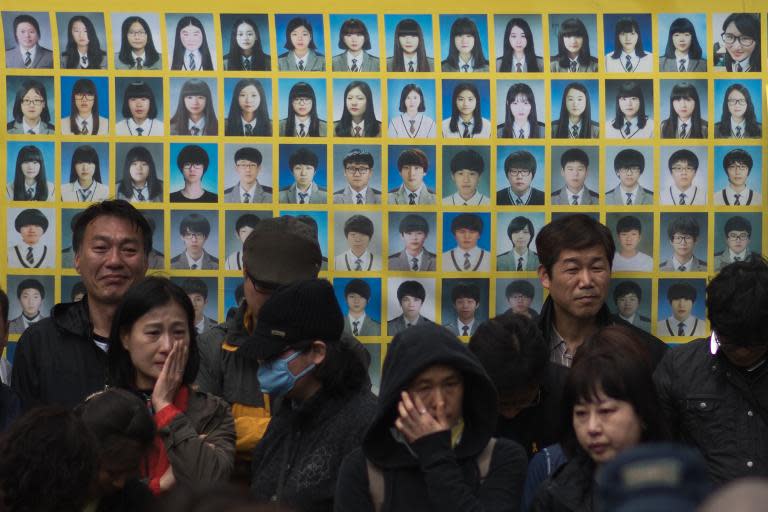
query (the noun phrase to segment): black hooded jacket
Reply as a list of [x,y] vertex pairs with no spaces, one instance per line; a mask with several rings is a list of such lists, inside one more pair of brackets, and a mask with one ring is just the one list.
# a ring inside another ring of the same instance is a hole
[[[374,511],[368,478],[366,458],[382,473],[384,481],[384,500],[382,511],[428,511],[443,512],[518,511],[527,463],[526,453],[521,446],[511,440],[499,439],[494,446],[487,476],[481,483],[477,459],[489,443],[496,426],[497,410],[497,395],[492,383],[479,362],[457,338],[444,328],[436,325],[414,326],[397,335],[390,345],[384,365],[376,416],[363,441],[362,447],[351,453],[344,461],[338,479],[334,511],[340,512]],[[422,437],[409,445],[392,437],[401,392],[424,370],[438,363],[449,366],[462,372],[464,393],[463,410],[464,429],[458,445],[451,449],[451,431],[444,431]]]

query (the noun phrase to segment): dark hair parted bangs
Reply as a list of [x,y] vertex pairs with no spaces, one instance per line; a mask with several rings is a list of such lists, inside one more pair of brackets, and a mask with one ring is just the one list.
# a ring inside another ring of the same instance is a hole
[[184,69],[184,57],[186,50],[181,40],[181,32],[185,27],[192,26],[198,28],[202,33],[202,43],[198,50],[201,56],[200,70],[210,71],[214,69],[204,26],[200,20],[194,16],[184,16],[177,22],[175,37],[171,70],[180,70]]
[[256,23],[250,17],[239,17],[233,22],[229,42],[229,53],[225,56],[227,63],[227,70],[234,71],[242,69],[241,57],[245,56],[237,41],[237,31],[239,26],[243,24],[250,26],[253,30],[255,35],[255,41],[251,51],[252,71],[258,71],[271,70],[271,65],[269,57],[263,50],[261,34]]
[[314,40],[313,29],[311,24],[308,19],[300,17],[293,17],[288,23],[286,27],[284,48],[292,51],[294,47],[290,36],[293,31],[301,27],[303,27],[309,32],[310,40],[308,48],[312,50],[318,50]]
[[688,52],[688,56],[692,59],[700,59],[702,56],[702,49],[697,37],[694,25],[688,18],[676,18],[671,24],[669,28],[666,46],[664,56],[671,59],[676,59],[675,48],[673,41],[673,35],[676,33],[689,33],[691,36],[691,43]]
[[592,59],[589,47],[589,34],[583,22],[577,18],[568,18],[562,22],[559,28],[557,37],[558,43],[558,52],[557,56],[560,66],[564,68],[569,68],[569,59],[568,52],[564,42],[564,37],[581,37],[583,41],[577,59],[580,65],[585,66],[589,65]]
[[420,96],[420,101],[419,106],[417,110],[419,112],[423,112],[426,110],[424,97],[423,91],[419,85],[411,83],[403,87],[401,92],[398,110],[402,113],[405,113],[407,110],[405,103],[407,97],[411,92],[415,92]]
[[358,34],[363,36],[365,40],[362,49],[366,51],[371,49],[370,36],[367,28],[365,24],[362,20],[355,18],[351,18],[344,21],[339,31],[338,49],[347,50],[347,46],[344,42],[344,36]]
[[530,104],[531,108],[528,118],[529,126],[529,138],[540,138],[544,135],[540,131],[536,107],[535,96],[530,86],[524,83],[517,83],[510,86],[506,95],[506,100],[505,119],[501,135],[502,138],[514,138],[513,130],[514,118],[510,109],[511,104],[520,96],[524,97],[526,101]]
[[482,41],[476,23],[471,19],[467,17],[460,17],[455,20],[451,26],[449,44],[449,53],[446,61],[456,69],[460,69],[459,52],[454,42],[456,37],[463,35],[468,35],[474,38],[474,45],[472,49],[471,56],[474,62],[473,64],[474,68],[479,68],[487,65],[488,61],[483,52]]
[[452,111],[449,126],[450,132],[459,132],[459,125],[460,113],[457,104],[458,97],[463,91],[468,91],[474,95],[476,100],[476,105],[473,114],[473,128],[472,133],[476,134],[482,131],[481,99],[479,91],[476,85],[470,82],[461,82],[455,86],[452,94],[451,105]]
[[352,115],[349,111],[346,104],[346,99],[352,90],[356,88],[362,92],[366,100],[366,108],[363,114],[364,128],[363,136],[368,137],[375,137],[380,135],[380,122],[376,119],[375,108],[371,89],[367,82],[356,80],[349,83],[345,89],[342,100],[344,104],[342,116],[336,128],[335,133],[337,136],[348,137],[352,136]]
[[757,121],[755,107],[749,90],[743,85],[738,82],[729,86],[726,90],[723,97],[721,119],[719,125],[719,133],[722,137],[727,138],[731,136],[732,129],[731,114],[728,104],[730,95],[735,91],[743,95],[747,105],[744,114],[745,127],[743,136],[748,137],[761,137],[761,126]]
[[512,67],[514,54],[514,51],[509,41],[511,32],[515,26],[521,29],[527,42],[524,52],[526,65],[528,72],[538,72],[543,71],[539,66],[536,58],[534,40],[531,28],[525,19],[521,18],[511,18],[507,24],[505,29],[503,43],[503,53],[501,63],[499,67],[499,72],[509,72],[513,71]]
[[614,49],[611,58],[618,59],[622,52],[622,45],[619,38],[621,33],[630,33],[635,32],[638,37],[634,51],[637,57],[641,58],[647,55],[643,48],[642,37],[639,25],[636,19],[627,17],[628,18],[622,18],[617,21],[614,34]]
[[44,105],[40,117],[41,121],[47,124],[50,123],[51,118],[47,98],[47,93],[43,82],[33,79],[23,81],[17,90],[12,109],[12,116],[15,122],[20,123],[23,121],[23,113],[21,108],[24,98],[30,90],[34,91],[43,98]]
[[144,61],[143,66],[149,67],[155,64],[160,57],[159,53],[155,47],[150,26],[142,17],[136,16],[129,16],[123,22],[121,28],[121,46],[118,56],[118,60],[124,64],[131,66],[134,65],[134,58],[132,54],[133,50],[128,40],[128,33],[131,26],[135,23],[139,23],[146,34],[146,44],[144,48]]

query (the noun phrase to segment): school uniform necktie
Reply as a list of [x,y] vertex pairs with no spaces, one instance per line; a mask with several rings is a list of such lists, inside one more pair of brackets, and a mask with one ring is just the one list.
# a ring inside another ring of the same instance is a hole
[[196,264],[192,264],[191,267],[192,270],[196,270],[198,267],[198,265]]
[[252,136],[253,134],[253,129],[252,125],[248,124],[247,124],[245,125],[244,126],[244,132],[245,136]]
[[351,71],[354,72],[360,71],[357,65],[357,59],[355,58],[352,59],[352,64]]
[[462,71],[466,73],[467,72],[469,72],[469,65],[465,64],[463,65],[462,66]]
[[742,68],[740,64],[740,63],[737,62],[735,65],[735,72],[742,72]]
[[518,138],[522,139],[525,138],[524,130],[521,128],[518,133]]
[[248,71],[252,70],[251,63],[251,57],[242,57],[242,61],[241,65],[243,70]]
[[678,325],[677,336],[683,336],[685,335],[685,331],[684,330],[685,324],[681,322]]
[[626,193],[627,198],[626,203],[627,206],[631,206],[633,204],[632,197],[632,193]]
[[297,65],[299,71],[304,71],[305,69],[304,61],[302,60],[300,60]]
[[570,138],[578,138],[579,132],[579,128],[577,125],[573,125],[575,126],[572,126],[571,131]]
[[354,135],[356,137],[361,137],[361,132],[362,130],[360,126],[356,126],[354,132],[355,132]]
[[577,195],[572,195],[572,205],[579,205],[579,200],[578,202],[579,196]]
[[353,324],[353,335],[358,336],[359,334],[359,321],[354,321]]
[[471,268],[470,254],[468,253],[464,253],[464,257],[463,270],[470,270]]
[[408,71],[410,72],[414,72],[415,70],[413,61],[410,61],[408,65]]
[[414,257],[411,261],[411,270],[416,271],[418,271],[418,259]]
[[32,188],[27,188],[26,191],[25,196],[25,200],[32,200],[34,197],[34,189]]
[[522,206],[523,204],[523,203],[519,198],[515,200],[515,204],[518,206]]
[[137,70],[141,70],[143,69],[143,65],[142,63],[143,59],[139,57],[135,59],[135,66]]
[[683,272],[687,271],[686,270],[686,267],[684,265],[680,265],[678,268],[678,271]]
[[572,72],[576,72],[577,70],[577,62],[575,61],[571,61],[570,64],[569,71]]
[[737,126],[735,130],[736,130],[735,135],[736,138],[742,138],[742,130],[741,126]]
[[200,128],[199,128],[195,126],[190,128],[190,134],[193,136],[198,136],[200,133]]
[[413,192],[412,192],[408,194],[409,198],[409,205],[414,205],[416,204],[415,200],[417,196],[417,194]]
[[521,63],[517,63],[516,66],[516,71],[518,72],[522,72],[522,65]]
[[37,133],[33,130],[33,129],[29,129],[27,132],[27,133],[33,135]]
[[414,135],[416,130],[415,129],[415,120],[409,120],[410,125],[410,129],[409,130],[411,135]]
[[678,71],[681,72],[685,72],[686,70],[686,59],[680,59],[679,62],[679,66]]
[[308,195],[308,193],[303,193],[299,192],[299,196],[300,200],[299,199],[299,204],[306,204],[306,199]]
[[32,247],[29,247],[26,256],[26,260],[30,265],[34,263],[34,258],[33,251]]
[[196,64],[195,60],[194,55],[190,53],[188,59],[188,66],[189,70],[193,71],[196,70]]
[[627,72],[631,72],[633,68],[631,61],[631,56],[627,55],[626,58],[625,69]]
[[300,123],[299,126],[299,137],[305,137],[306,135],[305,127],[303,123]]
[[687,127],[688,129],[687,123],[682,123],[681,127],[680,128],[680,138],[684,139],[688,138],[689,133],[688,132]]
[[686,195],[685,193],[681,193],[679,196],[679,205],[686,205]]
[[250,203],[251,195],[247,192],[242,195],[242,202],[245,203]]
[[740,200],[740,195],[742,194],[735,194],[735,199],[734,204],[735,206],[739,206],[741,205]]
[[88,68],[88,57],[86,56],[82,56],[81,58],[81,62],[80,67],[84,69]]
[[362,261],[359,257],[355,262],[355,266],[354,270],[357,271],[362,271]]
[[143,134],[144,129],[139,127],[135,129],[137,130],[136,131],[138,136],[142,136]]
[[364,204],[363,197],[361,193],[357,193],[356,198],[357,202],[355,203],[359,205],[361,204]]
[[143,194],[143,190],[138,190],[136,191],[137,199],[140,201],[145,201],[146,199]]
[[624,131],[625,135],[629,135],[631,132],[631,123],[628,121],[625,122],[625,127]]
[[87,124],[87,121],[83,120],[81,125],[80,134],[83,135],[88,135],[89,132]]
[[464,129],[462,134],[462,138],[471,138],[469,128],[471,124],[471,123],[466,122],[462,122],[463,126],[464,124]]
[[735,262],[737,262],[741,261],[741,257],[737,256],[733,256],[735,257],[733,258]]
[[516,271],[523,271],[523,257],[519,257],[518,260],[517,264]]
[[468,336],[469,334],[469,328],[467,325],[463,325],[462,328],[462,336]]
[[31,56],[31,52],[27,51],[25,55],[26,55],[24,62],[24,66],[27,68],[29,68],[31,66],[32,62]]

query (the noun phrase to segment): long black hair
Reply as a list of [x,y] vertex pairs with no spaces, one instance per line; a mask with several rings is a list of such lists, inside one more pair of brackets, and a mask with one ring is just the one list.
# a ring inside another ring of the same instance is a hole
[[354,88],[358,88],[364,95],[366,99],[366,109],[363,115],[364,127],[363,137],[375,137],[380,135],[380,123],[376,118],[375,111],[375,107],[370,86],[364,81],[355,80],[349,83],[345,89],[342,99],[344,106],[342,116],[335,130],[336,136],[344,137],[348,137],[352,136],[352,115],[348,110],[346,104],[346,97]]
[[703,125],[701,115],[701,103],[698,92],[694,84],[687,82],[679,82],[674,85],[670,94],[669,111],[669,117],[663,125],[664,127],[661,134],[662,138],[677,138],[679,118],[674,109],[674,101],[685,98],[694,100],[695,107],[691,117],[689,133],[689,138],[703,138]]
[[69,182],[73,183],[79,180],[75,169],[76,163],[90,163],[95,165],[93,179],[95,182],[102,183],[102,180],[100,172],[100,162],[98,154],[92,146],[88,145],[83,145],[77,147],[73,153],[71,160]]
[[227,64],[227,70],[231,71],[242,70],[242,50],[237,42],[237,29],[242,24],[249,25],[254,31],[256,40],[252,49],[251,60],[252,71],[263,71],[272,69],[269,57],[263,50],[261,34],[256,23],[250,17],[240,17],[233,22],[231,32],[229,44],[229,53],[225,56]]
[[502,138],[514,138],[513,130],[514,120],[510,110],[510,106],[515,100],[520,95],[524,96],[532,108],[528,117],[530,131],[529,138],[541,138],[539,123],[537,117],[536,103],[534,94],[530,86],[524,83],[515,83],[509,87],[506,96],[506,102],[505,119],[501,135]]
[[644,128],[648,119],[645,109],[645,101],[643,93],[639,83],[635,81],[625,81],[620,84],[616,94],[615,111],[615,117],[612,123],[613,127],[618,130],[624,126],[625,118],[623,113],[620,108],[620,98],[627,97],[639,97],[640,105],[637,116],[637,125],[640,129]]
[[402,72],[406,71],[402,48],[399,42],[399,37],[409,35],[418,37],[419,43],[416,52],[416,72],[429,72],[429,67],[426,52],[423,32],[418,22],[411,18],[405,18],[398,22],[395,28],[392,67],[392,72]]
[[38,175],[35,177],[36,187],[35,195],[31,200],[40,201],[44,201],[48,199],[49,193],[47,183],[43,154],[39,148],[31,145],[27,145],[22,147],[17,155],[13,183],[13,200],[23,200],[26,194],[25,179],[21,167],[24,162],[35,162],[39,164],[40,168]]
[[676,18],[671,24],[669,28],[666,46],[664,56],[671,59],[676,59],[675,48],[673,41],[673,35],[676,33],[689,33],[691,36],[691,44],[688,51],[689,58],[694,59],[701,59],[702,55],[702,49],[697,37],[694,25],[688,18]]
[[77,124],[78,112],[75,97],[78,94],[93,95],[94,99],[91,113],[93,128],[88,135],[98,135],[100,123],[99,120],[99,100],[96,86],[92,80],[84,78],[78,80],[74,83],[71,95],[70,112],[69,118],[71,134],[80,134],[80,128]]
[[566,87],[563,92],[561,104],[560,115],[558,122],[557,130],[553,136],[556,138],[570,138],[569,127],[569,115],[566,104],[567,93],[572,89],[582,92],[586,98],[586,104],[584,112],[581,115],[581,126],[578,138],[591,138],[591,127],[593,123],[591,116],[591,103],[589,91],[582,83],[576,82],[571,82]]
[[559,64],[562,68],[568,68],[570,62],[567,50],[564,43],[564,38],[574,36],[582,38],[583,42],[577,58],[580,65],[587,66],[595,59],[590,55],[589,40],[589,34],[583,22],[577,18],[568,18],[562,22],[559,28],[557,37],[558,47],[557,59]]
[[207,83],[200,79],[192,79],[186,81],[182,86],[180,92],[176,110],[170,121],[171,125],[172,134],[188,134],[188,128],[189,115],[185,103],[185,96],[195,96],[199,95],[206,97],[206,103],[203,115],[205,119],[205,126],[203,135],[218,135],[218,122],[214,108],[214,103],[211,90]]
[[[724,33],[729,23],[734,23],[736,27],[742,35],[748,36],[754,38],[754,49],[749,59],[750,72],[757,72],[761,71],[761,36],[759,14],[743,13],[731,13],[724,21],[722,27]],[[728,71],[732,71],[734,61],[726,49],[724,61],[724,65]]]
[[149,170],[147,181],[148,195],[147,201],[162,198],[162,181],[158,178],[156,166],[153,157],[147,148],[143,146],[134,146],[127,153],[124,161],[122,175],[118,185],[118,192],[129,200],[133,197],[133,182],[130,175],[130,168],[133,163],[137,161],[141,161],[147,163]]
[[121,46],[118,56],[118,60],[123,63],[130,66],[134,66],[134,60],[132,47],[128,41],[128,35],[131,25],[138,22],[142,27],[146,34],[147,40],[144,50],[144,61],[143,66],[149,67],[155,64],[161,56],[155,47],[150,27],[148,23],[142,17],[136,16],[129,16],[123,22],[121,28]]
[[640,58],[644,57],[646,53],[643,48],[642,37],[639,24],[635,18],[626,17],[618,20],[615,25],[614,42],[614,49],[611,58],[615,59],[619,58],[623,50],[620,40],[620,34],[635,32],[638,37],[634,51],[637,57]]
[[445,62],[456,69],[460,69],[459,52],[454,42],[456,37],[463,35],[471,35],[474,39],[474,45],[472,50],[473,68],[479,68],[488,65],[488,61],[484,54],[482,44],[477,25],[473,20],[467,17],[460,17],[455,20],[451,26],[449,44],[449,52]]
[[289,93],[288,102],[288,114],[285,127],[285,136],[296,136],[295,116],[295,112],[293,108],[293,100],[300,97],[309,98],[312,100],[312,108],[309,114],[310,121],[307,130],[307,136],[314,137],[318,137],[320,122],[317,111],[317,102],[314,90],[310,84],[306,82],[298,82],[292,86]]
[[198,50],[201,56],[200,70],[209,71],[214,69],[212,60],[208,44],[206,32],[201,21],[197,18],[193,16],[184,16],[178,22],[176,28],[173,56],[171,66],[171,70],[180,70],[184,69],[184,57],[186,50],[181,41],[181,30],[186,27],[191,25],[201,30],[202,34],[202,44]]
[[476,102],[476,106],[473,115],[473,134],[481,133],[482,129],[481,99],[478,88],[472,82],[461,82],[455,86],[452,94],[451,105],[452,111],[449,126],[450,132],[459,132],[459,128],[458,124],[460,117],[460,113],[457,104],[457,100],[460,93],[464,91],[469,91],[475,96]]
[[228,115],[225,128],[225,136],[239,136],[243,135],[243,129],[241,119],[241,112],[239,104],[239,95],[245,87],[252,86],[256,88],[260,98],[260,103],[256,110],[255,115],[256,122],[254,136],[272,136],[272,128],[268,110],[268,103],[264,88],[259,80],[251,78],[242,79],[237,82],[233,91]]
[[95,28],[92,22],[88,17],[81,15],[75,15],[69,21],[67,31],[67,40],[66,47],[62,54],[66,59],[66,69],[76,69],[80,67],[80,56],[75,42],[72,36],[72,30],[74,23],[79,21],[85,26],[89,39],[87,51],[88,65],[88,69],[101,69],[101,63],[106,53],[101,47]]
[[728,105],[728,99],[732,91],[737,91],[743,95],[747,103],[747,108],[744,115],[745,127],[744,137],[757,137],[761,136],[761,128],[757,121],[755,109],[749,90],[743,85],[739,83],[735,83],[728,87],[725,92],[722,105],[722,114],[719,126],[719,135],[725,138],[730,137],[732,132],[731,115]]
[[43,98],[44,106],[40,116],[41,122],[45,123],[50,128],[54,128],[50,123],[51,118],[47,100],[47,93],[43,83],[34,79],[29,79],[23,81],[17,90],[12,110],[12,115],[15,122],[20,123],[23,121],[22,103],[27,93],[32,89]]
[[503,43],[503,53],[501,63],[499,68],[499,72],[511,72],[514,54],[514,50],[509,42],[511,31],[514,27],[518,27],[522,29],[527,42],[524,52],[527,72],[538,72],[543,71],[539,67],[535,52],[534,41],[533,35],[530,27],[526,20],[522,18],[511,18],[507,24],[505,29]]

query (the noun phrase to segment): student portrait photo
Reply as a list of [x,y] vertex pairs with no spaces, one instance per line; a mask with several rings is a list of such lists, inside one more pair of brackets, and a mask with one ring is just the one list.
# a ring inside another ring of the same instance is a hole
[[119,111],[124,118],[117,122],[115,128],[115,134],[119,136],[162,136],[166,134],[163,122],[163,105],[162,100],[163,96],[162,79],[158,78],[116,78],[116,93],[115,98],[121,99],[121,106]]
[[434,138],[436,133],[435,112],[435,96],[434,81],[420,80],[389,80],[388,85],[389,94],[390,118],[388,132],[390,138]]
[[[569,82],[553,80],[551,84],[552,95],[553,119],[551,130],[552,138],[579,139],[577,138],[594,139],[599,138],[599,125],[597,121],[599,108],[598,83],[594,80],[587,80],[579,82]],[[558,119],[554,119],[554,108],[559,102],[560,106]],[[594,97],[596,101],[593,106],[590,96]]]
[[66,297],[70,298],[70,302],[78,302],[82,300],[86,294],[85,286],[79,276],[62,276],[61,285],[61,291],[62,301]]
[[[401,250],[392,254],[388,258],[388,270],[393,271],[436,271],[435,241],[428,238],[430,231],[434,231],[436,224],[434,213],[404,214],[397,212],[391,212],[389,220],[389,242],[390,250],[403,246]],[[428,242],[429,248],[425,247]]]
[[226,145],[225,150],[225,160],[228,171],[227,176],[236,180],[233,185],[224,189],[224,203],[260,204],[271,203],[273,191],[271,184],[272,150],[271,145],[250,146],[240,146]]
[[[596,205],[599,201],[599,194],[588,187],[588,182],[593,183],[592,188],[596,189],[598,169],[594,169],[590,175],[590,160],[597,166],[597,147],[572,148],[556,147],[552,149],[552,184],[551,205],[569,205],[573,206],[588,205]],[[559,163],[559,173],[556,169]]]
[[760,14],[739,12],[727,14],[713,14],[713,40],[715,41],[713,50],[714,70],[732,72],[760,72],[762,63],[761,54],[761,37]]
[[652,214],[646,213],[625,214],[621,213],[608,213],[606,220],[607,225],[614,235],[614,243],[616,251],[613,257],[612,272],[652,272],[654,268],[652,253],[653,253],[653,243],[654,227]]
[[388,191],[388,204],[395,205],[431,205],[436,204],[435,193],[434,189],[429,186],[435,182],[434,172],[429,174],[430,160],[435,161],[434,146],[408,147],[405,150],[403,146],[389,146],[389,160],[390,164],[389,183],[396,183],[400,181],[400,185]]
[[[497,161],[503,162],[503,166],[499,166],[503,174],[497,172],[497,182],[500,186],[505,184],[504,177],[509,186],[499,189],[496,194],[496,204],[502,206],[539,206],[544,205],[545,197],[544,191],[537,188],[533,185],[537,170],[537,154],[539,161],[543,161],[544,154],[544,148],[539,146],[522,149],[511,147],[498,146],[498,156]],[[543,178],[539,176],[538,182],[543,183]],[[504,156],[504,152],[510,151],[508,155]]]
[[597,46],[595,38],[590,42],[589,32],[597,33],[596,16],[593,14],[573,15],[549,15],[550,25],[550,48],[553,54],[550,58],[550,71],[558,73],[593,72],[598,72]]
[[761,221],[759,213],[730,214],[715,213],[715,237],[714,270],[719,271],[728,264],[739,261],[748,261],[762,258],[759,250],[762,239],[761,232]]
[[706,44],[706,14],[694,14],[687,17],[680,17],[675,14],[658,14],[660,44],[659,48],[664,48],[664,53],[660,55],[659,72],[707,72],[707,64],[706,55],[702,43]]
[[213,34],[214,30],[212,14],[194,14],[196,15],[172,14],[166,14],[166,26],[169,48],[173,51],[169,53],[170,69],[181,71],[211,71],[216,69],[216,45],[208,42],[208,33]]
[[220,262],[216,256],[218,252],[218,239],[215,229],[212,234],[211,226],[217,226],[217,213],[213,211],[200,212],[172,211],[171,216],[173,227],[178,226],[178,239],[172,238],[172,248],[179,253],[171,259],[171,269],[198,270],[217,270]]
[[443,326],[449,331],[456,336],[468,337],[474,335],[478,326],[488,318],[488,281],[483,279],[443,279],[442,284],[442,297],[450,300],[443,300],[441,314]]
[[[53,80],[49,77],[15,77],[7,76],[6,83],[8,94],[6,102],[7,110],[10,114],[7,124],[7,134],[42,135],[50,135],[55,133],[55,127],[52,121],[54,117],[55,101],[49,104],[48,97],[49,90],[53,101]],[[15,96],[11,96],[12,91],[15,91]]]
[[[528,15],[514,15],[508,19],[503,15],[495,15],[494,20],[495,25],[497,57],[496,62],[496,72],[544,72],[543,58],[536,52],[536,47],[543,48],[541,15]],[[503,35],[501,39],[497,39],[499,35]]]
[[[503,107],[502,111],[497,108],[497,120],[504,119],[504,122],[497,125],[497,137],[502,138],[515,138],[519,139],[538,138],[544,138],[546,129],[543,120],[545,120],[543,95],[544,83],[540,80],[531,80],[526,83],[498,80],[497,107]],[[505,103],[500,102],[502,97],[506,97]],[[536,94],[540,99],[537,105]]]
[[483,41],[488,41],[487,15],[440,15],[441,46],[444,57],[441,63],[441,72],[460,72],[464,73],[479,72],[489,72],[489,61],[483,49]]
[[[337,171],[340,167],[342,172],[334,172],[335,184],[333,198],[334,204],[352,204],[356,205],[381,204],[382,194],[380,190],[375,188],[381,180],[380,173],[376,172],[377,162],[381,162],[380,146],[357,146],[335,145],[334,150],[334,162],[341,162],[335,165]],[[373,177],[375,182],[370,183]]]
[[380,213],[368,212],[364,215],[355,213],[350,215],[346,212],[337,212],[335,231],[336,236],[335,243],[338,252],[334,259],[334,270],[345,272],[363,272],[378,271],[382,270],[381,247],[381,234],[374,235],[376,231],[375,226],[381,226]]
[[209,78],[194,79],[170,78],[171,101],[176,104],[175,110],[170,120],[170,135],[201,136],[207,136],[218,135],[218,121],[215,110],[216,104],[216,80]]
[[715,117],[719,119],[715,124],[714,132],[717,139],[725,139],[760,138],[762,134],[762,122],[761,80],[743,80],[739,82],[728,80],[715,80]]
[[512,280],[498,279],[496,287],[497,292],[496,309],[496,314],[499,315],[506,313],[519,314],[531,319],[534,323],[538,321],[541,304],[541,298],[542,292],[540,283],[538,279],[516,279]]
[[[193,322],[195,330],[198,335],[202,334],[219,324],[216,319],[217,287],[215,278],[206,278],[188,277],[180,279],[172,277],[172,281],[179,285],[188,297],[192,305],[194,313],[194,317]],[[212,300],[209,302],[209,292],[212,292]]]
[[59,48],[61,52],[61,69],[107,69],[106,39],[103,12],[89,12],[87,13],[56,13],[59,36]]
[[[287,52],[280,54],[278,60],[278,70],[283,71],[316,72],[325,71],[325,57],[323,53],[323,27],[322,14],[309,14],[298,16],[283,14],[277,14],[275,17],[278,42]],[[284,40],[280,41],[280,34],[284,34]]]
[[442,265],[443,271],[452,272],[486,272],[490,271],[491,254],[489,250],[490,246],[490,216],[486,213],[459,213],[450,212],[444,213],[443,226],[443,246],[445,250],[442,255]]
[[108,81],[107,77],[76,78],[64,75],[61,79],[61,107],[60,134],[67,135],[101,136],[109,134],[109,106]]
[[[30,12],[26,13],[5,11],[3,15],[4,22],[3,27],[6,35],[5,58],[5,68],[40,69],[49,69],[53,67],[53,52],[48,48],[52,48],[50,19],[47,12]],[[7,35],[12,33],[12,41]]]
[[386,72],[434,72],[434,66],[432,32],[432,15],[414,15],[410,16],[390,15],[385,15],[385,24],[387,32],[387,40],[391,42],[392,52],[387,55],[386,66]]
[[303,146],[281,145],[280,150],[280,157],[281,165],[279,177],[280,181],[279,202],[283,204],[327,204],[326,175],[326,147],[321,145]]
[[35,145],[29,145],[23,142],[9,142],[7,148],[7,175],[11,180],[6,185],[7,199],[13,201],[50,201],[54,199],[53,169],[49,166],[47,171],[45,162],[47,159],[51,165],[54,159],[54,150],[53,143],[39,143]]
[[435,307],[433,300],[435,293],[435,284],[434,279],[408,280],[395,278],[389,278],[388,283],[388,317],[392,317],[387,321],[387,336],[394,336],[410,327],[433,323]]
[[21,334],[31,325],[39,321],[47,316],[49,307],[45,306],[46,288],[43,281],[47,281],[53,292],[53,278],[46,276],[25,277],[21,276],[9,276],[8,290],[12,292],[12,279],[17,282],[15,286],[15,292],[18,304],[9,306],[9,312],[8,334]]
[[[334,82],[334,110],[341,115],[334,122],[334,133],[336,137],[379,137],[381,133],[381,123],[377,118],[376,111],[382,112],[377,106],[381,97],[379,80],[336,80]],[[339,94],[343,87],[343,94]]]
[[[715,162],[722,162],[722,174],[716,172],[715,181],[716,191],[714,197],[715,205],[724,206],[751,206],[763,204],[760,189],[761,180],[760,169],[761,155],[759,146],[748,146],[741,148],[735,148],[727,146],[716,146],[715,151]],[[753,169],[756,169],[756,175],[752,178],[750,186],[750,177]]]
[[330,14],[331,34],[338,34],[337,48],[342,51],[332,57],[332,71],[355,72],[380,72],[380,61],[378,47],[378,24],[376,15],[358,15],[350,18],[345,15]]
[[218,194],[210,190],[217,190],[217,174],[218,164],[216,144],[191,145],[177,144],[171,144],[170,162],[175,162],[179,173],[171,172],[171,189],[181,187],[170,194],[170,201],[176,203],[216,203],[218,199]]
[[267,137],[272,136],[272,123],[269,111],[269,105],[271,105],[271,80],[261,80],[253,78],[236,79],[225,79],[225,104],[229,103],[228,115],[225,119],[225,136],[256,136]]
[[[653,80],[606,80],[606,110],[605,137],[616,139],[653,139],[654,126],[653,113]],[[612,110],[608,98],[616,97]]]
[[668,171],[666,179],[662,178],[661,204],[680,206],[705,205],[707,201],[707,152],[706,147],[696,146],[691,146],[690,149],[677,149],[673,147],[661,147],[660,161],[662,165],[666,164]]
[[662,244],[661,254],[662,260],[659,267],[660,271],[689,272],[703,272],[707,270],[707,261],[696,256],[697,247],[701,254],[707,252],[707,213],[678,214],[674,213],[661,213],[661,232],[666,231],[668,241],[668,245]]
[[444,119],[442,123],[442,134],[444,138],[490,138],[491,132],[489,96],[490,98],[489,82],[485,80],[462,81],[452,80],[443,80],[443,109],[444,115],[450,112],[450,116]]
[[55,263],[54,245],[56,240],[55,233],[55,226],[49,226],[49,218],[55,219],[53,209],[18,209],[12,208],[7,210],[8,218],[8,267],[13,268],[53,268]]
[[488,196],[489,182],[489,173],[485,173],[487,164],[490,163],[490,148],[486,146],[478,146],[471,149],[464,149],[454,146],[443,146],[443,175],[444,193],[449,194],[442,198],[443,205],[456,206],[483,206],[491,204]]
[[[699,139],[706,139],[708,132],[708,123],[706,119],[707,107],[707,80],[694,80],[686,82],[674,82],[667,80],[661,80],[661,94],[662,98],[661,105],[663,120],[660,127],[662,138]],[[669,97],[669,103],[664,102],[665,97]]]
[[245,241],[253,230],[256,228],[262,217],[267,218],[271,217],[271,212],[249,212],[226,210],[226,250],[227,256],[225,262],[225,270],[243,271],[243,253],[242,248]]
[[497,227],[498,250],[503,252],[498,253],[496,266],[498,271],[537,271],[540,262],[535,249],[535,238],[537,231],[533,219],[540,228],[544,223],[543,214],[534,213],[527,216],[511,216],[514,214],[499,214]]
[[75,254],[73,240],[73,235],[78,218],[82,215],[82,209],[77,209],[63,208],[61,212],[61,247],[61,266],[64,268],[75,268],[74,258]]
[[[650,301],[647,297],[651,292],[651,285],[650,280],[644,279],[638,280],[612,280],[611,285],[613,302],[615,306],[614,314],[623,320],[649,333],[651,332]],[[646,296],[646,302],[643,302],[643,296]]]
[[[67,202],[77,202],[82,203],[103,201],[109,198],[109,163],[108,159],[109,151],[106,143],[86,145],[62,143],[62,171],[61,200]],[[68,175],[65,171],[67,161],[69,161],[69,177],[67,181],[63,178]],[[67,157],[71,150],[71,158]],[[103,159],[105,165],[100,165]]]
[[682,337],[687,336],[698,337],[707,336],[706,322],[704,318],[704,304],[699,299],[704,297],[704,280],[659,280],[659,319],[656,330],[656,335],[664,337]]
[[[165,232],[164,227],[164,212],[160,210],[141,209],[142,216],[148,221],[152,238],[152,248],[148,256],[148,267],[151,269],[163,269],[167,266],[165,265],[164,246],[164,236]],[[62,261],[64,260],[63,251],[62,252]]]
[[355,278],[351,279],[339,278],[334,280],[334,285],[339,304],[345,313],[344,333],[354,336],[381,336],[380,312],[381,306],[380,301],[381,287],[380,280]]
[[[163,149],[161,144],[144,144],[140,146],[128,144],[117,144],[117,162],[122,162],[121,172],[116,176],[116,194],[118,199],[124,199],[133,203],[154,202],[163,202],[163,184],[162,177]],[[121,153],[125,154],[121,159]]]
[[[612,180],[606,175],[606,185],[612,181],[617,182],[615,186],[606,192],[605,197],[606,204],[626,206],[652,205],[654,201],[653,192],[649,187],[653,186],[653,174],[652,170],[653,160],[653,149],[648,147],[641,147],[637,149],[609,147],[606,150],[606,162],[613,161],[613,167],[615,174],[616,180]],[[645,174],[646,162],[651,166],[651,172]]]
[[[325,137],[327,133],[327,124],[324,119],[326,110],[325,93],[325,80],[316,79],[304,81],[290,80],[280,80],[280,104],[286,105],[284,110],[280,109],[279,135],[289,137]],[[290,87],[289,94],[284,93]]]
[[222,46],[224,54],[223,61],[225,71],[271,71],[269,27],[267,14],[221,14],[220,18],[222,30]]
[[130,14],[116,13],[112,15],[112,24],[113,44],[116,51],[114,55],[114,64],[116,70],[162,70],[162,60],[159,19],[157,14],[151,13]]
[[652,52],[651,31],[651,14],[605,14],[604,19],[604,37],[605,47],[608,52],[605,57],[606,71],[610,73],[629,73],[634,72],[645,73],[653,71],[654,56]]

